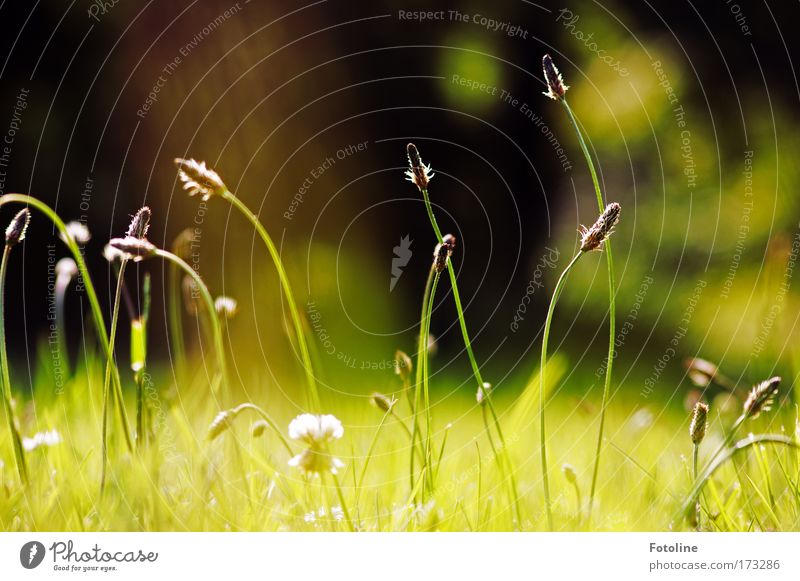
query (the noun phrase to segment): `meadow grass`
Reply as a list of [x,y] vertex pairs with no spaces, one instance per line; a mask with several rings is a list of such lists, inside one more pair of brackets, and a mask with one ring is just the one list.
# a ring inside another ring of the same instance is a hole
[[[101,400],[97,391],[102,382],[104,358],[96,353],[82,353],[74,377],[57,396],[47,374],[48,355],[44,350],[31,398],[17,398],[23,436],[51,429],[59,430],[64,441],[27,452],[30,483],[24,487],[13,469],[9,434],[3,429],[0,440],[5,467],[0,470],[0,528],[7,531],[53,530],[212,531],[350,531],[340,507],[346,506],[355,531],[539,531],[548,529],[535,450],[527,444],[537,437],[536,409],[526,404],[538,395],[538,377],[533,377],[519,402],[497,398],[507,429],[508,452],[518,471],[522,523],[518,524],[503,478],[482,443],[483,424],[473,398],[447,398],[445,405],[436,400],[450,382],[442,378],[432,394],[438,414],[433,431],[440,434],[445,422],[452,423],[433,492],[419,503],[408,484],[409,435],[399,422],[410,423],[410,407],[402,401],[395,404],[396,419],[362,399],[360,404],[339,402],[334,411],[344,424],[344,435],[329,448],[345,465],[338,473],[339,492],[334,481],[305,476],[287,463],[303,447],[287,439],[287,426],[296,413],[287,404],[268,409],[273,427],[253,436],[250,428],[262,418],[259,412],[243,413],[213,440],[208,437],[209,424],[219,411],[209,397],[206,378],[201,374],[175,391],[168,388],[172,372],[165,369],[148,378],[160,395],[146,397],[153,421],[154,434],[141,454],[127,452],[119,434],[112,434],[106,493],[98,497]],[[622,399],[613,401],[608,410],[609,449],[598,487],[593,530],[625,531],[694,530],[682,512],[700,488],[693,484],[688,418],[681,408],[652,406],[658,417],[644,423]],[[769,444],[739,450],[740,463],[720,461],[708,469],[702,524],[703,530],[797,530],[800,517],[799,456],[795,449]],[[552,479],[554,531],[585,530],[586,508],[576,506],[576,490],[588,491],[594,457],[594,409],[584,405],[587,393],[562,394],[547,407],[551,421],[550,456],[555,465],[570,463],[576,477]],[[751,430],[780,432],[778,422],[788,425],[795,419],[786,411],[754,420]],[[714,419],[699,450],[704,463],[724,436],[718,419]],[[743,485],[736,473],[745,466],[751,467]],[[277,394],[262,393],[262,401],[275,401]],[[561,373],[555,368],[548,376],[559,382]],[[763,455],[764,470],[758,467],[756,454]],[[389,377],[386,390],[398,387]],[[126,405],[135,406],[133,393]]]
[[[409,178],[419,189],[437,245],[423,294],[416,360],[398,351],[395,370],[370,398],[337,398],[323,407],[311,362],[312,349],[281,257],[261,221],[204,162],[176,159],[180,178],[189,194],[221,198],[243,215],[264,243],[279,277],[305,378],[306,414],[285,398],[266,389],[244,391],[229,381],[222,329],[238,309],[234,298],[214,297],[200,274],[180,257],[180,238],[171,253],[148,241],[149,207],[137,212],[125,236],[108,241],[105,257],[119,262],[109,332],[76,238],[83,235],[39,200],[19,194],[0,196],[0,203],[28,204],[53,221],[75,262],[65,272],[82,277],[101,350],[84,341],[73,374],[67,371],[65,385],[53,388],[54,360],[47,344],[42,342],[30,394],[19,388],[6,353],[5,302],[20,298],[8,290],[6,275],[12,247],[23,242],[28,210],[19,211],[9,226],[0,274],[0,363],[6,429],[0,432],[0,526],[3,530],[262,531],[442,531],[701,530],[718,531],[797,530],[800,524],[800,418],[778,376],[756,383],[735,413],[697,402],[692,418],[666,401],[610,397],[616,290],[609,236],[620,215],[619,203],[605,205],[591,156],[565,96],[568,87],[547,55],[543,63],[550,96],[564,105],[586,158],[601,215],[591,228],[581,228],[580,249],[556,282],[545,322],[539,368],[515,397],[485,381],[473,348],[452,262],[456,240],[440,231],[428,192],[433,174],[413,144],[408,144]],[[584,253],[603,248],[607,260],[610,340],[599,411],[592,403],[596,394],[582,394],[573,386],[594,384],[579,368],[569,370],[569,386],[561,385],[569,366],[563,354],[548,355],[548,341],[557,305],[569,273]],[[127,301],[126,264],[156,258],[166,260],[171,267],[169,333],[178,348],[178,372],[147,362],[149,279],[145,277],[145,307],[139,314],[127,303],[131,335],[131,374],[120,372],[115,351],[122,303]],[[466,395],[453,391],[464,379],[432,371],[428,342],[438,286],[446,269],[465,349],[477,389]],[[192,293],[182,301],[209,324],[217,369],[184,345],[178,274],[190,281]],[[737,399],[737,388],[710,363],[694,358],[687,375],[696,385],[721,385],[729,402]],[[123,430],[110,431],[108,421],[113,396]],[[127,419],[128,408],[136,408],[135,449]],[[550,480],[547,457],[562,468],[562,478]],[[67,341],[61,327],[57,344],[63,360]],[[133,403],[122,382],[134,387]],[[55,322],[63,327],[63,309]],[[69,280],[63,279],[61,301]],[[546,431],[545,405],[551,428]]]

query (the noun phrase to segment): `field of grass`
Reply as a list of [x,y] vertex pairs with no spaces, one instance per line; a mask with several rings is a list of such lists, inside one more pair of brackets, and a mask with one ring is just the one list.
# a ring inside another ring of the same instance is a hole
[[[237,306],[230,298],[212,296],[203,279],[187,262],[179,240],[171,250],[158,248],[147,238],[151,209],[138,210],[125,236],[111,240],[105,252],[116,273],[111,317],[104,317],[81,253],[81,228],[65,224],[46,204],[27,196],[11,193],[0,198],[0,206],[24,204],[55,225],[73,258],[54,285],[55,343],[43,343],[37,359],[31,362],[30,394],[18,388],[24,368],[8,364],[3,316],[11,297],[5,290],[7,264],[24,237],[30,210],[22,209],[8,227],[0,279],[0,347],[5,425],[0,434],[0,528],[7,531],[51,530],[56,531],[533,531],[800,530],[800,429],[791,381],[762,377],[754,386],[728,381],[711,363],[694,360],[687,377],[707,390],[691,403],[692,419],[672,394],[643,400],[618,391],[610,364],[599,382],[573,367],[550,332],[572,266],[599,256],[608,278],[608,361],[615,362],[617,284],[609,236],[625,211],[602,193],[584,137],[565,98],[566,86],[548,56],[542,61],[551,97],[562,106],[575,132],[592,179],[599,217],[593,226],[580,229],[579,249],[553,288],[536,373],[515,397],[485,382],[473,350],[451,257],[459,248],[457,239],[440,231],[427,189],[435,175],[412,143],[408,145],[408,177],[424,201],[436,245],[422,301],[417,348],[412,355],[395,354],[396,370],[371,397],[345,398],[319,388],[319,359],[307,316],[299,310],[282,257],[258,217],[201,161],[176,159],[179,176],[189,194],[226,203],[248,221],[263,244],[265,267],[277,271],[286,310],[286,330],[302,371],[290,392],[301,400],[291,403],[279,389],[244,391],[235,386],[224,329]],[[150,284],[145,278],[141,313],[130,305],[124,274],[129,264],[160,260],[170,265],[170,292],[166,302],[174,367],[147,351]],[[472,373],[468,394],[435,371],[428,344],[437,289],[449,288]],[[74,371],[64,367],[63,295],[72,279],[83,288],[89,309],[83,342],[68,349],[78,354]],[[203,340],[202,352],[184,348],[183,308],[191,309]],[[116,340],[124,333],[132,345],[128,366]]]
[[[307,476],[287,464],[292,457],[274,432],[253,436],[250,428],[260,417],[243,412],[227,430],[209,442],[209,425],[219,411],[203,373],[176,390],[168,373],[148,375],[147,401],[152,432],[142,453],[128,453],[116,422],[113,427],[107,490],[99,493],[103,366],[101,358],[86,355],[61,395],[55,395],[46,356],[42,355],[32,399],[17,397],[23,436],[54,429],[60,434],[61,443],[40,446],[27,453],[30,484],[22,486],[14,470],[11,443],[5,430],[0,440],[5,465],[0,472],[0,525],[3,530],[264,531],[362,530],[367,531],[541,531],[547,528],[542,497],[535,401],[538,397],[538,381],[531,381],[523,396],[513,402],[497,399],[519,491],[522,522],[518,522],[488,443],[479,407],[472,398],[448,398],[433,402],[435,447],[439,450],[447,434],[432,493],[412,491],[409,479],[409,406],[402,398],[381,427],[384,412],[366,399],[359,406],[326,399],[326,408],[345,424],[344,436],[331,444],[329,451],[345,463],[337,476],[342,495],[338,495],[332,476]],[[623,398],[612,400],[607,427],[607,439],[591,530],[626,531],[694,530],[694,526],[680,514],[680,506],[693,484],[688,416],[674,406],[655,405],[636,411]],[[800,523],[799,454],[782,446],[756,446],[726,465],[707,484],[702,502],[700,530],[797,530]],[[586,506],[597,426],[596,394],[554,394],[548,409],[554,530],[586,530]],[[747,427],[752,432],[780,432],[794,427],[795,414],[788,408],[764,414]],[[722,442],[722,429],[732,421],[731,414],[712,414],[709,431],[700,449],[702,461]],[[294,412],[286,404],[265,405],[285,437]],[[566,361],[555,359],[550,375],[555,383],[566,370]],[[563,463],[575,467],[574,485],[561,472]],[[281,401],[278,393],[264,395],[264,401]],[[399,382],[391,382],[385,392],[399,390]],[[292,440],[293,454],[303,449]],[[136,409],[132,397],[126,407]]]

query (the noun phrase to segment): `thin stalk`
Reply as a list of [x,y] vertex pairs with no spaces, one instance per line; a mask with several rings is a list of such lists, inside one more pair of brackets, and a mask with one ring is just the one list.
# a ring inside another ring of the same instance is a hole
[[[434,482],[432,440],[432,419],[429,386],[429,361],[427,344],[422,352],[423,380],[423,394],[425,410],[425,416],[426,432],[424,450],[425,464],[427,468],[428,482],[429,491],[433,493]],[[440,277],[440,272],[435,272],[428,303],[426,310],[424,335],[427,343],[427,339],[430,335],[431,316],[437,287]]]
[[344,516],[350,532],[355,532],[355,528],[350,516],[350,514],[338,479],[335,474],[330,474],[334,482],[337,493]]
[[143,373],[137,372],[134,375],[137,393],[136,407],[137,411],[136,426],[136,445],[137,451],[141,452],[146,434],[144,427],[144,407],[143,384]]
[[55,292],[55,309],[56,331],[56,338],[63,378],[67,378],[71,376],[69,355],[67,347],[66,338],[65,296],[71,277],[62,274],[56,277]]
[[246,217],[259,234],[267,248],[277,270],[287,302],[295,331],[309,391],[310,406],[317,411],[321,410],[321,405],[318,390],[304,330],[287,274],[285,270],[279,253],[273,241],[255,214],[229,190],[225,189],[221,196],[230,203]]
[[[451,260],[447,260],[447,266],[463,339],[464,343],[472,368],[474,376],[489,408],[502,447],[503,457],[508,465],[511,489],[517,516],[520,525],[522,521],[519,506],[519,498],[514,471],[508,452],[508,448],[500,424],[499,420],[490,395],[484,387],[484,382],[477,361],[473,352],[460,297],[454,268]],[[427,189],[421,189],[423,196],[427,213],[438,243],[443,243],[443,236],[435,217]]]
[[547,463],[545,415],[545,397],[547,352],[549,337],[554,311],[570,270],[577,262],[584,252],[579,251],[573,258],[561,274],[557,282],[549,307],[543,333],[540,367],[539,412],[540,418],[540,450],[542,470],[544,499],[545,503],[549,530],[553,530],[553,521]]
[[283,435],[280,429],[275,422],[267,412],[258,406],[249,402],[245,402],[233,408],[232,413],[233,417],[236,417],[242,410],[250,410],[258,414],[262,418],[278,437],[281,443],[291,457],[294,453],[291,447]]
[[731,447],[726,450],[709,464],[700,477],[696,479],[689,493],[682,504],[681,509],[681,514],[686,514],[693,506],[697,498],[705,485],[717,470],[724,464],[739,452],[751,446],[759,444],[768,444],[783,445],[796,449],[800,449],[800,445],[792,439],[785,436],[768,434],[751,436],[737,442]]
[[225,352],[220,323],[219,318],[217,317],[213,299],[207,287],[197,272],[188,264],[182,259],[170,252],[160,249],[156,249],[154,254],[171,262],[180,268],[193,279],[194,283],[201,293],[211,324],[212,330],[212,334],[215,344],[215,349],[217,356],[219,371],[225,386],[230,385],[228,375]]
[[[422,303],[420,319],[420,330],[418,342],[418,348],[417,363],[415,374],[414,397],[412,407],[412,429],[410,463],[410,487],[413,491],[416,482],[415,471],[414,453],[417,448],[417,441],[420,431],[418,421],[418,410],[419,410],[423,370],[423,354],[427,354],[427,348],[428,336],[426,333],[426,320],[428,303],[435,273],[435,269],[432,264],[427,278]],[[422,450],[423,464],[425,456]]]
[[21,481],[25,486],[28,482],[28,472],[18,426],[13,413],[10,376],[6,346],[5,329],[5,282],[9,255],[12,247],[6,244],[4,249],[0,271],[0,366],[2,366],[2,386],[4,406],[9,430],[13,444],[16,466]]
[[182,379],[186,377],[186,358],[185,343],[183,333],[183,322],[181,312],[182,295],[181,288],[181,278],[179,275],[180,270],[174,263],[170,263],[169,267],[168,284],[168,297],[170,345],[175,357],[175,367],[177,372],[177,376]]
[[[693,443],[693,450],[692,462],[693,470],[693,480],[697,481],[698,473],[698,464],[699,446],[697,443]],[[700,505],[700,501],[699,496],[695,506],[695,512],[697,523],[697,530],[700,530],[701,526],[700,522],[701,514]]]
[[[593,504],[598,476],[607,408],[609,402],[615,346],[616,285],[612,250],[610,239],[606,238],[604,245],[607,264],[609,295],[609,339],[607,361],[600,415],[600,421],[589,500],[587,522],[588,527],[591,522]],[[591,176],[597,199],[599,211],[603,213],[605,206],[603,196],[592,158],[589,151],[572,110],[565,98],[561,98],[561,102],[577,135],[580,146],[586,160]]]
[[[45,215],[54,225],[59,232],[77,265],[90,306],[97,335],[104,351],[104,355],[108,358],[110,352],[108,335],[99,301],[80,249],[74,239],[69,233],[63,221],[50,207],[34,197],[16,193],[10,193],[0,197],[0,208],[7,203],[19,203],[33,207]],[[126,443],[129,450],[133,451],[133,445],[130,433],[130,426],[125,408],[120,378],[118,369],[114,366],[112,379]]]
[[387,410],[384,414],[374,434],[366,455],[365,461],[358,479],[355,484],[356,488],[356,497],[354,505],[358,511],[358,509],[361,490],[369,464],[380,434],[387,418],[392,414],[391,410]]
[[120,264],[113,307],[109,344],[109,350],[106,363],[103,392],[103,408],[101,444],[102,456],[101,479],[100,487],[101,495],[104,490],[107,472],[108,456],[108,412],[110,396],[111,371],[114,364],[113,354],[116,334],[123,281],[128,259],[123,259]]

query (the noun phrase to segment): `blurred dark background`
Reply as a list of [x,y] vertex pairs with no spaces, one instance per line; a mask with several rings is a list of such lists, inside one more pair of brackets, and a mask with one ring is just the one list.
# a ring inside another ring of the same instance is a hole
[[[430,186],[441,227],[459,237],[456,265],[478,356],[495,382],[521,383],[533,369],[543,315],[558,269],[536,266],[557,249],[560,268],[575,249],[577,225],[594,221],[597,211],[589,174],[561,106],[542,95],[541,55],[551,52],[571,88],[568,97],[590,138],[607,197],[623,204],[623,219],[615,240],[622,325],[646,276],[654,279],[621,352],[620,382],[636,385],[665,350],[699,279],[707,283],[690,328],[667,372],[679,376],[682,355],[707,354],[736,376],[774,369],[795,333],[794,290],[781,300],[782,313],[768,334],[768,350],[754,354],[753,347],[781,284],[797,229],[798,80],[790,58],[800,53],[791,27],[800,15],[796,2],[575,2],[569,7],[549,2],[349,2],[332,0],[313,3],[212,1],[132,3],[4,1],[0,6],[0,133],[6,134],[21,91],[30,91],[13,142],[3,192],[27,192],[51,204],[65,220],[85,218],[93,234],[86,257],[107,306],[111,278],[101,252],[108,237],[123,234],[132,213],[145,203],[154,211],[150,240],[167,248],[182,229],[201,221],[200,270],[214,293],[235,295],[242,309],[231,327],[232,348],[243,383],[259,381],[265,361],[277,378],[297,376],[292,353],[287,344],[275,270],[248,225],[218,199],[204,207],[181,191],[171,161],[176,155],[206,160],[260,216],[281,246],[301,304],[313,299],[330,342],[318,344],[332,388],[349,393],[389,380],[386,364],[398,347],[412,352],[422,291],[435,242],[418,191],[403,179],[406,143],[413,139],[436,174]],[[57,240],[42,215],[34,215],[29,240],[10,266],[7,311],[12,354],[29,357],[47,331],[47,245]],[[604,348],[607,293],[603,261],[592,256],[573,277],[560,318],[553,345],[594,370]],[[438,364],[456,386],[470,378],[448,286],[444,282],[433,326],[438,339]],[[153,351],[159,362],[170,363],[165,327],[163,264],[152,262],[137,267],[154,275]],[[742,248],[736,246],[745,204],[745,151],[753,151],[754,204]],[[413,255],[391,291],[393,249],[408,235]],[[71,336],[77,348],[86,299],[70,296]],[[510,328],[530,280],[542,279],[515,331]],[[687,181],[683,131],[688,129],[695,186]],[[440,19],[419,22],[400,14],[444,10]],[[663,70],[678,100],[671,104],[656,70]],[[454,83],[454,75],[486,86],[486,91]],[[678,128],[674,107],[683,106],[687,127]],[[291,203],[306,179],[311,183],[293,210]],[[732,267],[736,275],[729,294],[721,291]]]

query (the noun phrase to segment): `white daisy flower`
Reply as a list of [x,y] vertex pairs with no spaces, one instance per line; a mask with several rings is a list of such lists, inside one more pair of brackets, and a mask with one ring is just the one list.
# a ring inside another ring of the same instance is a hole
[[49,447],[61,443],[62,439],[58,431],[54,429],[46,432],[39,432],[30,438],[22,438],[22,445],[26,452],[30,452],[42,446]]
[[343,436],[344,429],[341,423],[335,416],[329,414],[323,415],[303,414],[293,419],[289,426],[289,435],[291,439],[304,441],[309,447],[290,460],[288,465],[296,467],[309,474],[317,474],[325,472],[336,474],[338,469],[344,466],[342,462],[327,451],[328,443]]

